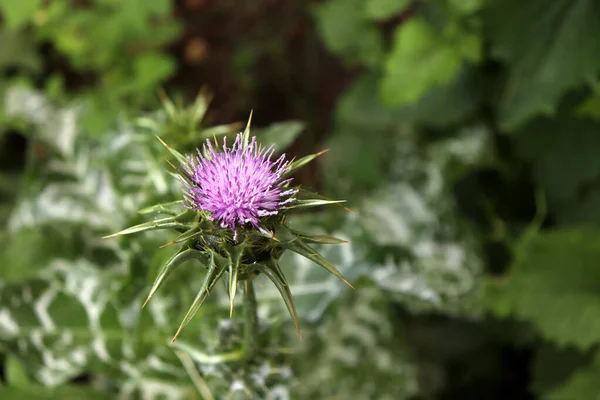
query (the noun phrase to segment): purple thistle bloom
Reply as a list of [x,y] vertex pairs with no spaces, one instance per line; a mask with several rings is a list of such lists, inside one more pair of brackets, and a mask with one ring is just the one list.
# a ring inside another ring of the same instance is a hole
[[221,227],[229,227],[236,234],[236,225],[250,224],[262,231],[259,222],[261,217],[277,214],[281,206],[296,200],[290,196],[296,193],[296,189],[284,189],[292,179],[282,179],[282,175],[290,169],[290,164],[283,155],[275,161],[270,161],[274,151],[274,146],[263,148],[257,144],[255,137],[244,147],[242,133],[238,133],[231,149],[227,149],[225,137],[223,143],[223,152],[215,152],[209,140],[203,147],[206,158],[198,148],[198,156],[187,156],[190,166],[185,168],[193,184],[184,183],[186,187],[185,196],[189,209],[209,211],[211,220],[219,222]]

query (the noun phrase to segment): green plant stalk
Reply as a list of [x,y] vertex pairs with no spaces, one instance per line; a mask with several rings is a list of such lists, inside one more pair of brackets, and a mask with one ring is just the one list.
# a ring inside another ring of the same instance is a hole
[[244,298],[245,318],[245,337],[244,350],[246,362],[251,362],[257,355],[259,348],[259,331],[256,296],[252,279],[248,279],[244,281],[245,294]]

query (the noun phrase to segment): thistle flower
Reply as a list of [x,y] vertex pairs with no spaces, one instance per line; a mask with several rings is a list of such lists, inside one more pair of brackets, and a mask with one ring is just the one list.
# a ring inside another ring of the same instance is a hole
[[229,227],[234,233],[234,241],[237,235],[236,225],[250,224],[259,230],[264,231],[259,222],[261,217],[276,215],[280,207],[295,200],[292,195],[299,191],[295,189],[286,189],[293,178],[283,179],[283,174],[290,170],[290,162],[285,160],[285,155],[281,155],[276,161],[270,161],[274,151],[274,146],[260,148],[254,136],[246,146],[243,141],[243,135],[239,132],[231,149],[227,148],[226,138],[223,139],[223,152],[216,152],[208,139],[203,148],[205,155],[197,148],[197,156],[187,156],[188,164],[183,166],[191,179],[191,184],[183,178],[185,198],[190,209],[210,212],[210,219],[217,222],[222,227]]
[[342,203],[342,200],[333,200],[297,187],[290,187],[290,174],[318,157],[322,152],[305,156],[297,160],[286,161],[284,154],[272,162],[274,147],[260,147],[255,137],[250,138],[250,120],[246,129],[237,135],[232,147],[228,148],[224,138],[222,151],[216,151],[208,140],[203,147],[203,152],[197,149],[197,155],[186,157],[159,139],[181,166],[174,173],[184,185],[184,199],[164,204],[160,204],[138,211],[143,215],[151,216],[153,220],[129,228],[109,236],[125,235],[149,230],[173,229],[179,234],[167,245],[182,244],[179,250],[162,268],[150,290],[146,304],[166,279],[178,266],[191,259],[199,261],[207,270],[201,287],[173,340],[190,321],[220,279],[226,275],[228,293],[230,297],[230,316],[232,312],[239,281],[250,280],[262,273],[278,288],[299,334],[298,318],[288,282],[279,264],[280,257],[288,249],[314,262],[349,285],[335,266],[319,254],[310,244],[337,244],[346,242],[329,236],[296,231],[287,225],[287,213],[294,209]]

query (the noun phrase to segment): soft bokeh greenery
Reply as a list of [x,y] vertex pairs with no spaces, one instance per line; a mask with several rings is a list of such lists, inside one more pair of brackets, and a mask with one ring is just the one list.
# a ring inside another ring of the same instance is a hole
[[[302,258],[286,253],[282,263],[302,322],[303,340],[299,341],[277,289],[259,277],[258,294],[262,351],[254,363],[213,363],[210,356],[239,347],[243,320],[229,317],[226,290],[218,288],[173,346],[168,343],[199,287],[204,271],[194,263],[181,266],[144,310],[140,309],[159,268],[175,249],[159,247],[173,238],[161,232],[103,241],[100,237],[142,221],[137,209],[181,198],[179,183],[168,173],[167,155],[155,135],[182,151],[190,151],[204,140],[241,129],[231,121],[207,125],[211,110],[207,96],[191,97],[171,80],[183,74],[182,57],[172,47],[195,28],[181,12],[208,2],[187,1],[183,7],[168,0],[22,1],[0,0],[0,239],[0,399],[91,398],[451,399],[490,398],[596,399],[600,391],[600,160],[600,39],[600,5],[585,0],[419,0],[368,0],[282,1],[287,14],[302,19],[305,34],[326,50],[293,47],[293,53],[316,64],[315,57],[331,57],[349,77],[331,108],[317,101],[287,99],[298,106],[294,115],[270,115],[274,120],[252,131],[265,143],[275,143],[279,152],[310,141],[318,114],[331,117],[318,146],[330,149],[304,184],[329,196],[346,199],[353,212],[329,210],[300,214],[291,223],[304,229],[346,238],[349,244],[318,248],[357,289],[353,290]],[[291,77],[310,73],[281,56],[285,37],[239,38],[250,47],[236,48],[224,68],[235,73],[235,105],[243,105],[256,98],[263,82],[255,75],[259,50],[267,46]],[[255,25],[268,24],[267,2],[251,1],[244,7],[211,6],[230,19],[247,12]],[[286,92],[305,97],[290,78],[279,80]],[[313,84],[325,87],[337,77],[332,74]],[[239,120],[247,119],[250,109],[236,109]],[[218,91],[220,82],[206,81],[207,89]],[[158,94],[163,87],[179,102]],[[264,111],[278,101],[256,106]]]

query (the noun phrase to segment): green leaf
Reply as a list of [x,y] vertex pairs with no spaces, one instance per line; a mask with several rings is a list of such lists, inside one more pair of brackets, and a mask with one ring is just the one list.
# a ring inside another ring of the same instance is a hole
[[334,53],[345,57],[350,63],[360,63],[370,66],[376,66],[381,62],[383,55],[383,39],[377,26],[368,19],[364,12],[364,0],[329,0],[315,7],[314,13],[322,39],[327,47]]
[[297,312],[294,304],[292,295],[286,278],[278,264],[277,261],[271,260],[260,269],[274,284],[280,293],[285,303],[289,313],[294,323],[298,335],[301,336]]
[[485,0],[449,0],[448,3],[454,13],[455,11],[458,15],[465,16],[471,15],[480,10],[484,6]]
[[189,228],[188,226],[182,223],[177,221],[175,217],[168,217],[140,224],[134,226],[126,229],[104,237],[105,238],[111,238],[117,236],[127,235],[135,233],[153,230],[170,229],[184,229],[186,232]]
[[463,67],[459,74],[447,85],[436,87],[425,94],[418,102],[398,108],[387,107],[382,102],[380,94],[380,87],[381,77],[379,73],[367,72],[357,78],[341,97],[336,107],[336,117],[340,125],[356,130],[359,126],[370,132],[370,141],[375,140],[372,132],[376,129],[386,129],[402,123],[412,123],[426,126],[441,127],[456,123],[467,117],[475,111],[482,101],[482,90],[481,79],[478,72],[473,68],[467,68]]
[[397,107],[414,104],[432,89],[446,86],[457,78],[465,60],[476,61],[480,46],[480,39],[475,35],[463,34],[452,40],[448,40],[437,33],[431,25],[421,18],[412,18],[401,25],[395,30],[393,47],[385,63],[385,74],[381,84],[381,94],[384,104]]
[[234,305],[235,299],[237,292],[238,277],[240,266],[241,259],[245,246],[244,242],[242,244],[232,247],[231,251],[229,252],[230,256],[228,268],[229,277],[228,286],[228,292],[230,300],[230,319],[233,315]]
[[[374,283],[413,312],[422,312],[430,310],[442,310],[449,313],[476,313],[482,311],[478,294],[479,278],[483,264],[475,234],[462,220],[454,206],[451,194],[441,184],[433,191],[431,182],[437,182],[444,168],[435,164],[420,164],[414,159],[403,159],[403,163],[414,162],[421,167],[413,171],[431,170],[431,176],[421,176],[420,182],[412,181],[409,177],[401,182],[382,187],[364,200],[357,212],[364,236],[351,240],[359,256],[368,265],[368,271]],[[363,253],[374,253],[378,256],[373,261]],[[366,241],[370,246],[360,244]]]
[[596,399],[600,394],[600,381],[598,378],[600,375],[600,355],[599,353],[591,364],[576,371],[570,376],[566,382],[559,387],[543,394],[540,398],[544,400],[582,399]]
[[[58,261],[48,264],[42,277],[15,284],[4,284],[0,293],[0,343],[10,349],[23,363],[36,379],[45,385],[56,386],[88,371],[94,366],[96,371],[120,376],[124,379],[133,371],[126,368],[120,372],[119,361],[132,357],[125,354],[131,348],[134,339],[121,323],[118,306],[115,302],[115,296],[121,288],[121,275],[107,264],[102,271],[82,259],[72,262]],[[161,359],[164,355],[157,345],[164,346],[166,336],[158,331],[146,335],[144,342],[147,350],[154,351]],[[143,360],[144,346],[140,346],[138,373],[149,366]],[[128,323],[135,324],[135,316],[129,312]],[[129,359],[134,365],[136,360]]]
[[281,152],[291,145],[298,136],[305,128],[305,123],[298,121],[287,121],[285,122],[275,123],[261,129],[254,131],[259,141],[266,146],[274,145],[276,152]]
[[187,231],[178,236],[177,237],[166,244],[161,247],[164,247],[178,243],[189,241],[189,240],[202,235],[206,233],[205,232],[201,230],[196,226],[197,227],[193,227]]
[[488,287],[491,308],[500,314],[512,313],[516,318],[531,322],[542,336],[560,345],[572,345],[584,350],[600,342],[600,293],[596,290],[600,282],[600,230],[580,228],[578,229],[558,229],[541,233],[522,246],[518,258],[510,274],[498,282],[491,281]]
[[[533,383],[531,387],[536,394],[541,397],[546,393],[550,392],[563,385],[572,374],[579,369],[584,368],[589,364],[592,358],[589,354],[583,354],[573,348],[558,348],[549,344],[544,344],[537,347],[532,371]],[[580,398],[587,398],[585,396]],[[572,398],[578,398],[577,396]]]
[[111,398],[111,394],[88,387],[76,385],[65,385],[51,388],[39,385],[34,385],[25,388],[5,387],[0,385],[0,397],[4,399],[35,400],[71,399],[102,400],[106,400]]
[[221,277],[225,270],[216,265],[214,258],[214,253],[210,252],[207,266],[208,270],[202,285],[198,293],[171,341],[172,344],[177,338],[183,329],[187,326],[204,302],[212,289],[216,283]]
[[[33,72],[38,72],[41,67],[41,61],[36,51],[34,41],[26,33],[20,32],[13,32],[0,29],[0,43],[2,43],[0,50],[0,68],[4,69],[8,67],[16,67]],[[4,0],[5,2],[11,0]]]
[[297,200],[286,207],[283,207],[283,209],[308,208],[311,207],[316,207],[326,205],[343,203],[347,200],[334,200],[312,199],[307,199],[305,200]]
[[563,93],[594,78],[600,70],[600,42],[596,39],[600,34],[600,27],[596,22],[600,16],[600,7],[595,2],[587,0],[557,0],[552,2],[551,6],[544,0],[534,0],[524,3],[518,0],[492,1],[485,18],[495,56],[509,63],[510,77],[500,103],[500,114],[502,126],[508,130],[512,130],[528,119],[540,113],[552,113]]
[[600,222],[600,216],[597,212],[600,188],[597,183],[600,176],[600,160],[595,149],[600,145],[600,123],[593,120],[572,117],[570,108],[560,109],[558,116],[551,118],[536,118],[515,132],[519,153],[531,163],[536,182],[543,189],[548,201],[549,208],[558,218],[559,222],[572,224],[579,223]]
[[[315,268],[313,262],[303,256],[292,251],[285,251],[278,262],[285,274],[289,289],[293,295],[294,303],[299,319],[314,322],[322,318],[330,304],[345,292],[351,289],[346,285],[340,284],[339,279],[324,268]],[[365,260],[364,256],[358,248],[359,243],[351,241],[346,244],[333,246],[316,243],[315,248],[323,257],[339,267],[344,276],[351,282],[357,281],[368,274],[371,263]],[[265,275],[261,274],[256,278],[261,289],[256,293],[260,303],[266,303],[271,302],[275,305],[279,305],[281,300],[281,293]],[[312,214],[295,215],[291,221],[296,228],[317,235],[324,232],[318,228],[321,222]],[[356,236],[350,235],[359,228],[356,223],[349,221],[332,234],[345,239],[352,239]],[[282,242],[296,239],[292,230],[288,231],[284,228],[277,231],[277,237],[282,236]],[[285,314],[289,311],[280,310]]]
[[[172,120],[177,120],[178,111],[175,105],[164,90],[160,90],[159,92],[162,108],[168,117]],[[200,95],[195,101],[198,102],[202,105],[204,100]]]
[[157,136],[157,138],[163,145],[176,159],[179,163],[181,165],[188,165],[188,161],[186,157],[182,155],[182,154],[165,143],[161,138]]
[[8,29],[14,31],[19,29],[32,20],[34,14],[40,7],[42,0],[31,0],[19,2],[8,0],[0,0],[0,11],[3,17],[3,21]]
[[147,52],[134,59],[133,64],[136,79],[135,80],[135,84],[140,87],[155,87],[160,82],[170,77],[176,71],[176,63],[172,58],[164,54],[156,52]]
[[405,9],[411,2],[411,0],[372,0],[365,2],[365,12],[367,16],[371,19],[376,20],[383,20],[388,19],[394,16]]
[[242,139],[244,146],[247,146],[249,144],[250,140],[250,130],[252,117],[253,111],[251,111],[245,128],[242,134]]
[[22,86],[14,86],[7,91],[4,99],[4,111],[7,116],[21,118],[35,127],[34,133],[34,137],[61,155],[70,159],[74,158],[75,142],[78,133],[77,126],[72,122],[76,121],[79,114],[79,109],[75,106],[62,109],[57,108],[50,100],[40,93]]
[[299,344],[293,364],[298,379],[292,387],[292,393],[301,399],[357,399],[406,400],[416,398],[423,393],[419,380],[421,371],[411,360],[411,347],[405,343],[406,328],[397,325],[389,300],[385,294],[373,287],[364,287],[357,291],[347,292],[330,305],[325,315],[319,320],[315,329],[304,327],[306,339]]
[[297,160],[291,162],[289,170],[283,174],[284,178],[289,176],[298,169],[302,167],[311,162],[318,157],[328,151],[329,150],[325,150],[318,153],[308,155],[301,158]]
[[[348,197],[357,213],[347,214],[348,224],[342,228],[340,237],[349,239],[350,243],[342,246],[326,246],[320,251],[329,260],[326,250],[343,250],[342,261],[334,263],[341,266],[349,263],[365,270],[364,274],[369,276],[379,287],[412,312],[424,312],[433,310],[450,313],[478,313],[483,310],[479,297],[479,279],[483,266],[477,234],[457,209],[454,191],[454,182],[468,172],[492,159],[490,133],[484,126],[476,125],[457,132],[455,136],[428,143],[422,139],[422,132],[405,128],[381,133],[380,157],[372,159],[383,164],[380,176],[381,184],[375,187],[357,185],[355,172],[350,167],[361,161],[360,144],[365,148],[374,135],[365,129],[362,136],[356,133],[357,153],[352,156],[343,148],[338,165],[327,165],[326,171],[333,174],[331,180],[336,186],[350,181],[355,185],[345,189],[342,194]],[[382,160],[383,154],[387,154],[391,160]],[[393,149],[388,143],[394,143]]]
[[59,231],[51,226],[39,226],[37,227],[30,227],[13,232],[4,240],[0,247],[0,257],[3,261],[3,267],[0,271],[0,281],[18,282],[18,281],[34,277],[47,266],[47,263],[54,257],[63,257],[67,258],[76,254],[79,250],[75,245],[65,242],[73,236],[65,228]]
[[337,204],[338,206],[348,210],[347,208],[339,204],[347,200],[333,200],[319,194],[300,188],[295,196],[297,199],[295,203],[300,207],[309,207],[322,205],[333,204]]
[[335,266],[321,255],[314,249],[306,243],[300,238],[296,240],[288,243],[284,243],[283,246],[296,253],[314,262],[319,265],[351,287],[353,287],[342,275]]
[[13,388],[20,389],[27,389],[32,383],[30,378],[26,370],[19,360],[13,355],[8,355],[5,362],[5,367],[6,381],[9,386]]
[[158,204],[154,206],[147,207],[138,211],[138,213],[143,215],[150,214],[157,214],[155,215],[166,214],[172,216],[180,215],[183,210],[184,212],[183,203],[182,199],[177,201],[162,204]]
[[418,123],[424,126],[441,127],[457,123],[474,113],[483,101],[482,80],[478,72],[473,68],[463,66],[460,72],[449,84],[435,87],[420,98],[418,102],[402,107],[397,110],[396,118],[401,119],[406,122]]
[[169,260],[167,262],[157,277],[153,285],[147,298],[142,307],[146,307],[145,306],[164,281],[177,267],[183,263],[192,259],[197,259],[202,262],[206,257],[204,253],[200,251],[193,249],[186,249],[177,253]]
[[596,120],[600,120],[600,92],[592,94],[586,99],[576,108],[575,113],[576,116],[584,118],[590,118]]
[[379,86],[382,74],[369,72],[365,72],[353,81],[337,101],[335,112],[336,121],[338,125],[342,125],[342,132],[347,128],[362,128],[371,131],[376,131],[384,130],[395,124],[399,124],[402,120],[397,117],[397,109],[388,108],[383,106],[379,92]]
[[341,244],[348,242],[345,240],[326,235],[314,234],[296,231],[297,230],[289,229],[293,234],[303,239],[307,243],[330,244]]

